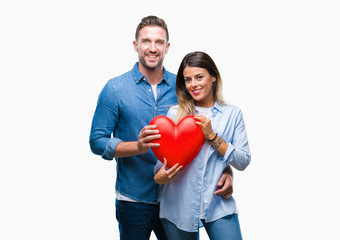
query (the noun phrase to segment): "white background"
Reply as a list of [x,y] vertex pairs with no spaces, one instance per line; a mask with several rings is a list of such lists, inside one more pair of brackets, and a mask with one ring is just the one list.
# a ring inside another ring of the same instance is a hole
[[[1,129],[0,174],[1,193],[0,202],[0,239],[117,239],[119,235],[114,213],[115,162],[104,160],[90,152],[88,141],[91,121],[99,92],[108,79],[130,70],[137,59],[132,44],[136,27],[142,17],[152,14],[164,18],[169,26],[171,47],[164,64],[168,70],[176,73],[181,60],[186,53],[196,50],[205,51],[214,59],[221,72],[224,83],[224,96],[227,101],[240,107],[244,114],[253,161],[244,172],[235,172],[234,193],[240,212],[239,218],[244,239],[339,239],[339,179],[338,175],[340,121],[339,110],[340,22],[338,1],[310,1],[296,0],[274,1],[133,1],[78,1],[74,0],[46,1],[1,1],[0,8],[0,79]],[[202,239],[208,239],[202,229]]]

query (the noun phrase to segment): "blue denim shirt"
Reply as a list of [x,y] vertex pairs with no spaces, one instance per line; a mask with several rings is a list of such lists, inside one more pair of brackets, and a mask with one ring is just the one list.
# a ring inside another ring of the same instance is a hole
[[[229,164],[239,170],[244,170],[250,162],[251,158],[245,126],[241,110],[238,107],[230,105],[221,105],[216,103],[212,110],[211,122],[213,131],[223,138],[229,146],[224,156],[219,155],[217,151],[210,146],[206,152],[201,151],[193,161],[186,167],[168,184],[164,184],[160,200],[160,217],[165,218],[172,222],[180,229],[190,232],[194,232],[198,231],[200,219],[201,196],[203,199],[203,211],[205,222],[211,222],[231,214],[238,212],[234,198],[232,197],[228,200],[223,199],[220,195],[213,195],[223,171]],[[173,120],[177,111],[177,106],[173,106],[166,115]],[[162,165],[159,161],[155,168],[156,171]],[[204,161],[207,167],[204,170]],[[201,195],[202,191],[203,186],[203,196]]]
[[[92,123],[90,138],[90,146],[93,153],[100,155],[105,159],[112,160],[117,146],[121,141],[137,141],[140,130],[145,126],[148,125],[153,118],[159,115],[166,115],[171,105],[177,104],[177,99],[175,91],[175,86],[176,76],[163,68],[164,72],[163,78],[157,86],[157,100],[155,101],[151,86],[146,78],[138,69],[138,63],[136,63],[131,71],[108,81],[100,93]],[[153,170],[157,160],[151,150],[146,153],[135,156],[120,158],[116,158],[117,164],[117,169],[116,190],[122,194],[132,199],[140,202],[153,204],[157,203],[159,193],[159,188],[153,179],[154,175]]]

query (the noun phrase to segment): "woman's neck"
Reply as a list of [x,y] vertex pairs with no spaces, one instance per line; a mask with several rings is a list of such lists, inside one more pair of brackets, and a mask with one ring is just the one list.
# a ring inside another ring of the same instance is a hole
[[195,106],[205,108],[210,108],[214,107],[215,103],[215,101],[216,100],[212,99],[208,101],[201,101],[197,102],[196,100],[195,105]]

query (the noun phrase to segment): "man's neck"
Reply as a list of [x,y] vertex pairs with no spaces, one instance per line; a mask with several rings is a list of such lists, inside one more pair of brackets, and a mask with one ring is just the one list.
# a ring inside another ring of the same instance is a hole
[[151,85],[156,85],[162,80],[163,76],[163,67],[162,65],[160,66],[156,69],[150,69],[146,68],[141,64],[139,64],[139,70],[148,80]]

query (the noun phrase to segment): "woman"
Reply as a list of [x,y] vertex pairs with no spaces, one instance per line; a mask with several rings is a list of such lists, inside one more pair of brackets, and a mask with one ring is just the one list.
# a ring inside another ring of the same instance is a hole
[[[214,62],[207,53],[199,52],[194,52],[186,55],[182,61],[178,71],[176,82],[176,92],[179,104],[169,109],[167,116],[177,122],[185,116],[190,115],[195,115],[196,123],[201,127],[206,140],[200,152],[194,160],[184,169],[177,164],[166,170],[166,159],[163,165],[155,174],[155,181],[159,184],[164,184],[160,200],[160,216],[169,239],[184,240],[199,239],[199,226],[202,222],[211,240],[212,239],[242,239],[235,200],[232,196],[227,200],[218,195],[214,195],[215,187],[224,169],[229,165],[239,170],[244,170],[248,165],[251,159],[245,127],[241,111],[235,106],[224,104],[222,98],[222,81],[218,70]],[[159,168],[161,164],[159,162],[155,169]]]

